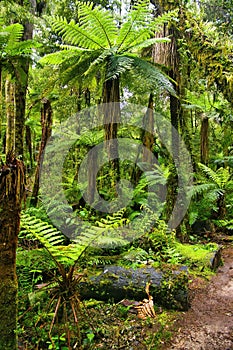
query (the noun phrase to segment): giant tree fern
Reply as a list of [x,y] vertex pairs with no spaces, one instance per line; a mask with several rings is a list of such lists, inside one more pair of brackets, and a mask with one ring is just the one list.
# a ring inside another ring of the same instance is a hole
[[[73,20],[68,23],[66,19],[59,17],[50,20],[53,30],[57,33],[62,36],[63,41],[69,45],[61,45],[62,51],[47,55],[40,61],[45,64],[59,65],[66,73],[71,72],[70,78],[74,78],[73,74],[76,69],[76,76],[80,74],[95,76],[96,72],[100,70],[105,72],[105,79],[109,79],[116,78],[128,71],[142,69],[139,73],[150,87],[156,88],[156,83],[173,93],[172,85],[159,69],[139,56],[140,52],[145,48],[150,46],[159,41],[167,41],[167,38],[154,38],[154,33],[159,30],[162,24],[170,20],[174,16],[174,12],[165,14],[161,17],[153,18],[150,8],[149,10],[149,0],[142,0],[137,2],[126,17],[122,19],[122,24],[117,22],[111,12],[94,5],[93,3],[79,3],[79,23],[75,23]],[[68,67],[66,63],[74,63]]]

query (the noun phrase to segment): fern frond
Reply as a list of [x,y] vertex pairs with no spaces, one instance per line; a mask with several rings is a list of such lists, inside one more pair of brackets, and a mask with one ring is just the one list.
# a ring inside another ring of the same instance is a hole
[[171,82],[167,76],[163,73],[155,66],[148,62],[134,55],[125,55],[125,57],[130,57],[133,61],[132,65],[134,69],[134,75],[139,79],[143,79],[148,86],[152,89],[164,89],[166,90],[173,95],[176,95],[176,93]]
[[52,28],[56,31],[55,32],[60,35],[61,35],[64,41],[71,44],[71,45],[75,45],[81,48],[94,50],[99,49],[104,49],[104,47],[101,43],[101,42],[97,36],[93,34],[93,32],[89,30],[87,31],[78,24],[76,24],[73,19],[68,23],[66,19],[64,19],[57,17],[59,18],[51,19]]
[[4,32],[8,34],[8,46],[13,45],[21,39],[23,34],[24,29],[23,25],[22,25],[18,23],[14,23],[16,24],[12,24],[4,28]]
[[145,40],[135,45],[132,45],[127,48],[127,51],[132,52],[132,53],[140,51],[145,48],[147,48],[157,43],[165,43],[170,42],[170,39],[165,37],[163,38],[153,38]]
[[201,163],[198,163],[199,168],[203,171],[204,174],[216,184],[218,185],[219,179],[218,174],[213,170],[207,166]]
[[141,28],[142,29],[142,33],[140,33],[140,37],[144,40],[148,39],[152,36],[152,32],[146,29],[145,28],[148,21],[148,15],[149,1],[147,0],[140,0],[134,5],[132,10],[130,12],[127,17],[127,21],[122,24],[119,33],[117,40],[117,44],[119,52],[122,48],[124,48],[132,44],[132,41],[136,42],[135,41],[135,35],[139,35],[135,33],[135,29],[138,28],[137,29]]
[[214,190],[215,189],[215,185],[210,183],[208,184],[202,184],[196,185],[191,187],[189,191],[189,196],[194,197],[198,196],[199,195],[203,195],[203,194]]
[[114,79],[118,77],[120,75],[126,72],[126,71],[130,71],[132,69],[134,61],[129,57],[123,56],[113,55],[115,56],[111,56],[108,63],[106,76],[107,80],[110,79]]
[[79,20],[81,27],[85,30],[91,30],[94,36],[98,37],[102,45],[109,48],[113,46],[115,39],[117,35],[117,28],[111,12],[102,8],[101,6],[97,6],[92,3],[85,3],[79,2],[78,7],[79,5]]

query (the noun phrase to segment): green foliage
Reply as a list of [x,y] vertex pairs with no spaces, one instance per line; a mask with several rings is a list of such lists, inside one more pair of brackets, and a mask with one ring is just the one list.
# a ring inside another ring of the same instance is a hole
[[[99,6],[94,7],[93,3],[79,3],[79,23],[76,24],[73,19],[68,23],[66,19],[60,18],[49,19],[55,32],[62,36],[64,41],[71,45],[62,46],[63,50],[57,53],[50,54],[41,59],[41,63],[46,64],[53,64],[61,65],[66,62],[75,64],[75,69],[72,66],[72,72],[76,69],[80,74],[96,77],[97,72],[105,70],[104,79],[112,79],[132,70],[139,76],[145,78],[150,87],[161,86],[174,94],[173,88],[167,77],[157,68],[150,63],[138,57],[138,53],[146,47],[150,47],[159,39],[151,38],[154,34],[154,29],[159,29],[162,24],[170,20],[175,14],[175,12],[154,19],[149,9],[149,0],[142,0],[133,6],[130,12],[120,26],[116,21],[111,12],[107,11]],[[71,69],[64,64],[63,71],[67,74]],[[160,37],[159,41],[163,41]]]
[[[16,23],[6,26],[0,24],[0,63],[2,68],[4,68],[14,76],[15,76],[15,71],[18,67],[18,62],[17,60],[21,58],[26,56],[28,57],[31,53],[33,48],[37,47],[40,45],[33,40],[21,41],[23,35],[24,29],[23,25]],[[21,78],[24,77],[21,71],[19,72],[22,74]]]

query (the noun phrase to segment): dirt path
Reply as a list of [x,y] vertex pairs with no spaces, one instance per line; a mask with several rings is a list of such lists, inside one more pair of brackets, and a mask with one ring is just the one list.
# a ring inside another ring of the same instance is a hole
[[171,342],[163,349],[171,350],[175,349],[184,350],[233,350],[233,247],[228,247],[223,250],[222,255],[224,262],[224,266],[219,267],[217,274],[210,281],[207,286],[195,290],[195,296],[192,301],[192,305],[189,311],[183,314],[177,321],[176,325],[178,328]]

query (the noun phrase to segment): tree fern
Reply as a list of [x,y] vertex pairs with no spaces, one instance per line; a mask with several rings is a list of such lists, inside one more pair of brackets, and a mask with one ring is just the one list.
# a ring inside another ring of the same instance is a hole
[[[137,56],[142,49],[151,46],[156,42],[169,39],[159,39],[153,38],[155,30],[166,21],[169,21],[174,14],[166,14],[156,19],[155,20],[150,10],[148,0],[142,0],[137,2],[132,8],[126,19],[122,19],[122,24],[117,23],[111,12],[103,9],[90,3],[79,3],[79,23],[75,23],[73,20],[68,23],[66,19],[59,17],[50,20],[53,29],[57,34],[62,36],[63,42],[70,45],[61,46],[63,54],[56,52],[46,56],[40,61],[44,64],[57,64],[61,66],[63,72],[72,71],[72,75],[85,76],[91,74],[93,77],[97,71],[104,68],[104,75],[107,80],[114,79],[125,73],[130,73],[132,70],[136,72],[136,78],[141,77],[145,77],[150,89],[155,87],[164,88],[174,94],[172,85],[167,77],[161,73],[158,68],[147,62],[142,63],[143,59]],[[65,66],[64,63],[74,59],[74,65]]]

